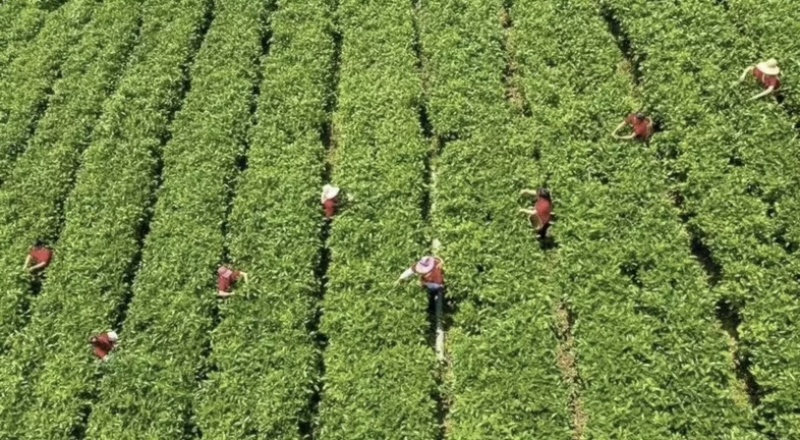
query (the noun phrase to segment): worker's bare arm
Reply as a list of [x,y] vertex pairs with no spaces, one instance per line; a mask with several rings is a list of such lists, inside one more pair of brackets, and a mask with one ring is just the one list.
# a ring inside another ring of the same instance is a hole
[[537,211],[521,208],[520,207],[519,212],[524,213],[528,215],[535,215]]
[[406,281],[412,278],[415,274],[413,270],[409,268],[404,271],[400,276],[397,281],[396,284],[400,284],[401,282]]
[[755,66],[750,66],[746,68],[745,68],[739,79],[739,83],[740,82],[744,81],[747,75],[752,72]]
[[628,125],[627,121],[623,121],[616,127],[612,133],[613,138],[614,137],[618,137],[618,132],[622,129],[627,125]]
[[47,264],[44,262],[42,262],[29,268],[28,271],[32,272],[42,268]]
[[767,89],[760,93],[750,98],[750,100],[755,100],[761,98],[770,94],[774,92],[774,87],[771,86],[767,88]]
[[248,275],[246,272],[240,272],[240,273],[242,276],[245,283],[248,283],[249,280]]
[[520,191],[521,196],[522,195],[536,195],[536,191],[534,190],[528,189],[524,189]]
[[25,260],[23,267],[23,270],[28,270],[32,257],[29,255],[28,255]]

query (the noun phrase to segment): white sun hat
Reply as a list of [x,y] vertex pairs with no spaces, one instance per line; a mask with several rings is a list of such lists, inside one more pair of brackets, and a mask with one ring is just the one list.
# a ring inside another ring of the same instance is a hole
[[113,342],[114,342],[118,340],[118,334],[114,331],[110,331],[106,334],[108,334],[108,338]]
[[321,200],[322,204],[326,201],[334,198],[339,194],[340,188],[333,186],[329,184],[325,184],[322,189]]
[[414,269],[418,273],[424,275],[430,272],[434,269],[435,265],[435,258],[431,256],[425,256],[416,263]]
[[773,76],[780,74],[780,68],[778,67],[777,60],[772,58],[760,63],[756,67],[762,72],[767,75]]

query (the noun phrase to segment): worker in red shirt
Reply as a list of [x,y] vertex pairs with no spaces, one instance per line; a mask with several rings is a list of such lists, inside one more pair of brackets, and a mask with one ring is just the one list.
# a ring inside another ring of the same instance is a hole
[[436,297],[444,292],[445,285],[443,263],[440,258],[432,256],[425,256],[412,266],[402,273],[396,283],[397,285],[416,276],[420,276],[420,284],[428,293],[431,304],[435,301]]
[[321,201],[325,217],[327,220],[331,220],[336,214],[339,201],[338,196],[340,192],[340,188],[326,183],[323,187],[321,197]]
[[230,290],[233,284],[237,282],[241,278],[243,278],[246,284],[248,281],[248,277],[247,273],[233,270],[225,266],[221,266],[218,270],[218,296],[222,298],[226,298],[234,294]]
[[23,269],[32,272],[46,269],[52,260],[53,252],[45,245],[43,241],[38,240],[35,244],[29,251],[24,264]]
[[520,192],[521,195],[536,195],[536,201],[532,210],[521,208],[519,211],[528,215],[531,223],[537,234],[539,239],[544,239],[551,224],[551,215],[552,205],[551,196],[548,190],[544,188],[540,188],[536,191],[525,189]]
[[[620,123],[612,133],[612,136],[621,140],[637,140],[645,142],[649,141],[654,131],[654,125],[653,120],[642,113],[631,113],[624,121]],[[630,135],[622,136],[618,134],[619,131],[628,126],[632,127],[632,132]]]
[[751,73],[759,81],[760,81],[765,90],[749,99],[754,100],[771,94],[778,91],[782,85],[779,76],[781,72],[776,59],[772,58],[768,60],[746,68],[740,77],[739,83],[743,82],[748,74]]
[[110,353],[117,346],[118,336],[115,331],[109,331],[109,332],[100,334],[99,336],[92,336],[89,341],[93,348],[94,354],[102,361],[107,361]]

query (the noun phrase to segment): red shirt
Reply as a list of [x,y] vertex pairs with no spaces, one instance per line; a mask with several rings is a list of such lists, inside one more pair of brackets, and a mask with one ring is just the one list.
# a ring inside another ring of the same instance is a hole
[[778,90],[781,85],[781,81],[777,76],[771,75],[765,75],[761,70],[756,67],[753,71],[753,75],[760,81],[765,88],[773,87],[773,90]]
[[228,292],[234,282],[238,280],[240,276],[240,271],[233,271],[227,268],[221,268],[218,272],[218,290],[222,292]]
[[97,337],[95,342],[93,343],[94,349],[94,353],[98,358],[103,359],[111,352],[114,347],[114,343],[110,339],[107,333],[104,333]]
[[426,274],[421,275],[420,280],[421,284],[429,283],[441,285],[443,286],[444,284],[443,270],[441,264],[439,260],[436,260],[434,266],[432,270]]
[[634,134],[636,139],[644,140],[648,139],[652,134],[652,127],[646,118],[642,120],[638,120],[634,114],[630,114],[625,122],[632,126]]
[[538,198],[535,204],[534,208],[537,216],[541,225],[544,225],[550,222],[551,218],[551,210],[552,208],[551,203],[549,200],[542,198]]
[[52,258],[52,251],[46,247],[37,247],[30,251],[29,255],[31,256],[34,262],[34,265],[37,265],[41,263],[45,263],[44,269],[49,265]]
[[336,210],[337,204],[335,199],[328,199],[323,203],[323,207],[325,215],[326,218],[329,219],[333,218],[336,212]]

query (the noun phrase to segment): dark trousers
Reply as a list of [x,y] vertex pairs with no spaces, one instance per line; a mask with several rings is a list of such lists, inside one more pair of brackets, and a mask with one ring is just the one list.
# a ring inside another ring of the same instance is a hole
[[425,287],[425,289],[428,294],[428,313],[435,313],[436,307],[436,297],[441,294],[442,298],[441,299],[444,303],[444,294],[445,288],[433,288]]
[[540,239],[544,239],[550,226],[550,222],[546,222],[537,232],[538,238]]

